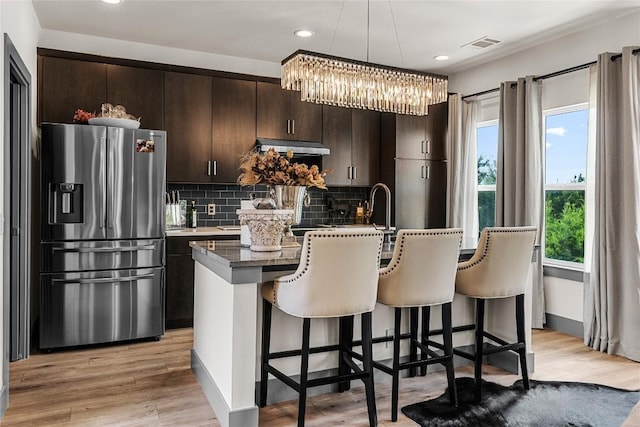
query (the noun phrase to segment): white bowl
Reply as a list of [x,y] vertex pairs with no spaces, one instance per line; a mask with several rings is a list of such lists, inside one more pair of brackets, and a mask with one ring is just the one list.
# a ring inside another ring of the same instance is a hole
[[118,127],[129,129],[138,129],[140,126],[140,121],[135,120],[120,118],[97,117],[88,119],[88,123],[91,125]]

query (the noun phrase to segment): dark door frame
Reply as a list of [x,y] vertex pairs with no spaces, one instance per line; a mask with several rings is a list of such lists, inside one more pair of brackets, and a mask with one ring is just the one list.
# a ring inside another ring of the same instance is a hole
[[[31,129],[31,76],[7,33],[4,33],[4,179],[3,194],[4,218],[2,218],[3,250],[3,338],[4,347],[2,365],[3,381],[0,402],[0,415],[3,415],[8,405],[9,360],[28,357],[30,340],[30,297],[29,293],[30,277],[29,255],[30,251],[30,210],[29,199],[31,192],[30,163]],[[17,323],[17,333],[12,333],[12,316]],[[18,199],[18,206],[11,200]]]

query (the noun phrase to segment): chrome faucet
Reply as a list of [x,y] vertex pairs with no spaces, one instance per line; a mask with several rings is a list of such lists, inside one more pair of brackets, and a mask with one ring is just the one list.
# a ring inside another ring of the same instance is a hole
[[374,198],[378,188],[382,188],[385,192],[385,214],[384,243],[390,244],[392,231],[391,228],[391,192],[389,188],[386,184],[382,183],[376,183],[372,188],[370,194],[369,201],[370,199],[370,207],[367,216],[369,218],[373,215],[374,209],[375,198]]

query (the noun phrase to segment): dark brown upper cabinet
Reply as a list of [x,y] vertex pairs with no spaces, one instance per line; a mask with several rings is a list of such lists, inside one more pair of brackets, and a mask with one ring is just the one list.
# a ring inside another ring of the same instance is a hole
[[301,101],[299,92],[282,89],[278,84],[257,82],[257,137],[286,140],[322,141],[323,135],[322,105]]
[[[381,169],[381,181],[390,187],[394,201],[392,208],[393,224],[399,228],[437,228],[444,227],[446,223],[446,198],[447,178],[446,145],[448,122],[448,102],[430,106],[428,117],[419,117],[384,113],[381,117],[381,153],[380,157]],[[429,141],[428,147],[420,141]]]
[[345,108],[325,105],[323,108],[323,142],[330,150],[330,155],[323,156],[322,163],[323,169],[332,169],[333,172],[325,176],[325,181],[327,185],[351,185],[351,135],[352,117],[351,110]]
[[372,185],[378,182],[380,178],[380,113],[374,111],[354,109],[352,112],[352,142],[351,146],[352,158],[352,163],[356,170],[352,172],[352,185],[363,186],[367,186]]
[[429,107],[429,114],[424,116],[396,115],[396,138],[397,150],[396,154],[398,158],[413,159],[442,160],[446,160],[447,156],[446,143],[446,135],[448,114],[447,107],[447,103],[440,103]]
[[323,142],[331,151],[330,155],[323,157],[323,169],[333,169],[333,173],[326,175],[325,180],[328,185],[341,185],[368,186],[377,182],[379,178],[380,124],[380,114],[372,111],[360,110],[324,105],[323,110]]
[[108,64],[107,69],[106,92],[106,101],[114,105],[121,105],[125,107],[128,113],[141,118],[141,128],[158,130],[163,129],[163,114],[164,72],[159,70]]
[[51,57],[43,57],[39,63],[41,68],[38,72],[41,77],[39,80],[41,85],[38,89],[39,101],[38,117],[40,122],[72,123],[74,114],[78,108],[90,112],[99,112],[102,103],[106,102],[106,89],[107,69],[106,64]]
[[164,85],[164,121],[167,134],[167,182],[210,182],[212,170],[211,162],[212,156],[212,90],[213,78],[209,76],[172,72],[165,72]]
[[167,182],[220,183],[235,183],[239,173],[238,169],[240,156],[254,147],[256,136],[256,82],[250,81],[222,78],[191,74],[167,72],[165,76],[165,123],[168,143]]
[[223,183],[235,183],[239,174],[239,160],[242,155],[249,151],[255,146],[256,134],[256,82],[223,78],[213,78],[213,153],[212,160],[214,164],[212,181]]

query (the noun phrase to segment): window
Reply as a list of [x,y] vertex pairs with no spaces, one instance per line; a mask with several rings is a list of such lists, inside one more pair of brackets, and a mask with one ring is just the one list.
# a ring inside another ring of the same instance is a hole
[[[544,127],[546,152],[545,169],[545,262],[559,264],[583,263],[584,259],[586,163],[589,113],[587,103],[544,111]],[[477,147],[479,230],[495,224],[495,202],[497,167],[498,120],[479,122],[476,129]]]
[[584,263],[585,205],[585,186],[589,112],[587,103],[574,106],[545,111],[544,116],[546,154],[545,165],[545,258],[548,260]]
[[497,120],[479,122],[476,128],[477,152],[478,190],[478,205],[479,227],[480,232],[483,228],[494,226],[495,222],[495,202],[497,171],[498,131],[498,124]]

